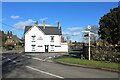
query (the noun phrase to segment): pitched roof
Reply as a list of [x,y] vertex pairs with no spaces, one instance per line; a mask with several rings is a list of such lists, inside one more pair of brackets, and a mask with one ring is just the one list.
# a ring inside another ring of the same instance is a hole
[[[41,29],[46,35],[62,35],[61,28],[59,30],[58,27],[50,26],[46,26],[44,30],[43,26],[38,26],[40,30]],[[29,30],[32,26],[26,26],[25,29],[24,34]]]

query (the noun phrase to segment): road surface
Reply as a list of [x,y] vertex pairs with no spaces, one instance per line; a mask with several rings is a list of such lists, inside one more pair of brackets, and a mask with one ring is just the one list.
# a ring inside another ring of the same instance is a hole
[[2,77],[5,78],[58,78],[62,79],[69,78],[118,78],[118,73],[113,72],[105,71],[94,69],[85,68],[79,67],[70,66],[58,64],[51,61],[53,57],[60,56],[64,54],[57,54],[59,53],[55,54],[49,53],[33,54],[29,53],[28,54],[22,53],[3,53],[2,58]]

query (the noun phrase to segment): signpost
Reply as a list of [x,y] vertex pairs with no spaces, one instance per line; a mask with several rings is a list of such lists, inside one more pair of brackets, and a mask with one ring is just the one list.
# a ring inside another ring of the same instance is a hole
[[90,50],[90,38],[91,34],[95,34],[91,32],[90,33],[91,26],[88,26],[88,30],[82,31],[83,32],[88,33],[89,43],[89,50],[88,48],[89,54],[89,61],[90,59],[90,55],[91,57]]

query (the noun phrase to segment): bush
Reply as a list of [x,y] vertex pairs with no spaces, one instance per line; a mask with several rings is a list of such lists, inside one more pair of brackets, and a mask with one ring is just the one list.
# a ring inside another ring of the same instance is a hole
[[120,58],[120,52],[118,50],[117,51],[115,47],[92,47],[91,50],[91,56],[93,60],[102,61],[106,61],[119,63],[120,61],[119,56]]

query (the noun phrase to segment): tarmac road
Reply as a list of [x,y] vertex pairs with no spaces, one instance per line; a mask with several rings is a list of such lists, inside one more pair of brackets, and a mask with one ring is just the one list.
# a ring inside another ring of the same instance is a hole
[[[52,62],[51,63],[52,57],[63,55],[64,54],[60,54],[56,53],[58,54],[47,53],[35,54],[36,55],[32,54],[31,55],[22,53],[14,54],[13,56],[12,52],[11,54],[9,53],[5,53],[7,54],[2,56],[3,61],[4,62],[4,60],[8,60],[8,62],[4,63],[1,63],[5,65],[2,65],[2,77],[5,78],[58,78],[62,79],[67,78],[118,78],[118,73],[106,71],[103,71],[95,69],[84,68],[80,67],[68,66],[59,64]],[[17,58],[10,59],[11,57],[15,57],[14,56],[17,56]],[[3,59],[4,56],[5,59]]]

